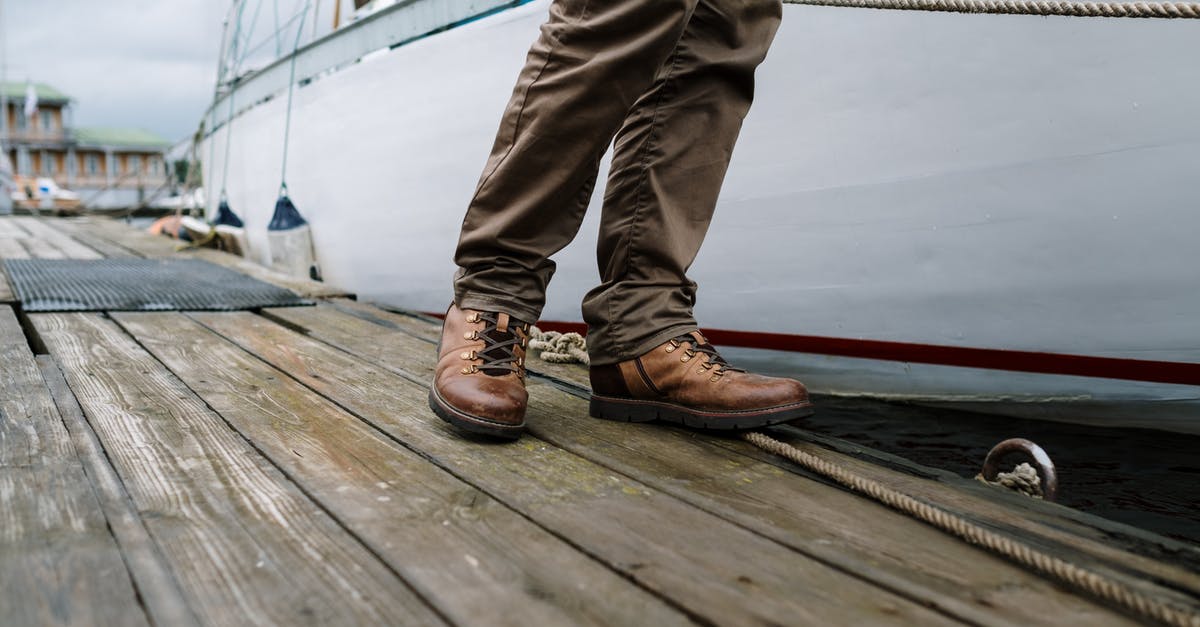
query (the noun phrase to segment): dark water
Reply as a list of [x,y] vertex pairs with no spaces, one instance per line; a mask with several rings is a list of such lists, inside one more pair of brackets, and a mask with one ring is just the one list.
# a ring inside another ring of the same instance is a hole
[[1190,543],[1200,544],[1200,437],[1138,429],[1109,429],[857,399],[817,398],[818,413],[797,426],[907,458],[918,463],[969,477],[977,475],[990,448],[1006,438],[1021,437],[1034,441],[1046,450],[1057,467],[1059,482],[1058,503]]

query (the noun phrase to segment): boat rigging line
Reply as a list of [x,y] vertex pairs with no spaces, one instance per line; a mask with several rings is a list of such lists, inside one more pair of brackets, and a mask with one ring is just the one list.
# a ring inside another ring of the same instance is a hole
[[297,30],[290,61],[288,96],[286,105],[282,160],[280,193],[281,197],[287,195],[286,175],[290,133],[290,126],[295,85],[295,75],[297,56],[305,19],[312,1],[308,0],[300,12],[301,18]]
[[[246,2],[242,2],[237,5],[237,15],[234,30],[229,43],[232,60],[229,72],[233,75],[229,80],[229,112],[225,123],[226,141],[222,167],[221,186],[218,198],[218,211],[213,220],[214,224],[225,224],[236,227],[243,227],[244,223],[230,207],[228,203],[227,186],[232,140],[232,125],[236,92],[235,85],[244,55],[238,57],[239,41],[242,29],[242,17]],[[247,33],[247,42],[253,31],[254,23],[257,19],[257,10]],[[215,150],[215,136],[210,144],[210,164],[212,161],[211,151]],[[216,92],[219,92],[223,77],[219,77]],[[215,134],[216,128],[215,121],[212,131]]]

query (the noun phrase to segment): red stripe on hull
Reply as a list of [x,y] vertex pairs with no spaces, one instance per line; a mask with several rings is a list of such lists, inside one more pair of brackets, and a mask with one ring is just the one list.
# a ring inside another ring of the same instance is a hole
[[[1200,363],[1156,361],[997,349],[990,349],[885,341],[714,329],[704,329],[704,333],[715,345],[765,349],[890,361],[1047,374],[1095,377],[1175,384],[1200,385]],[[538,326],[544,330],[585,333],[586,324],[572,322],[539,321]]]

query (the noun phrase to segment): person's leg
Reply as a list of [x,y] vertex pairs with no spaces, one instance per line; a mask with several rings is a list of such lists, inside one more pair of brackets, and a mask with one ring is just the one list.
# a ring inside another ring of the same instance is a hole
[[671,57],[662,67],[652,89],[640,97],[616,136],[614,158],[604,200],[598,255],[602,284],[589,293],[583,303],[591,361],[598,366],[634,358],[673,337],[698,328],[692,314],[696,285],[685,275],[704,239],[741,125],[753,99],[755,70],[765,57],[781,18],[780,0],[701,0]]
[[504,312],[523,321],[536,322],[543,307],[545,290],[555,268],[549,257],[569,243],[577,233],[589,200],[600,159],[635,100],[652,86],[657,72],[678,41],[697,0],[666,0],[613,2],[555,0],[538,39],[530,51],[502,121],[491,154],[464,219],[455,259],[459,269],[454,282],[456,304],[463,309]]
[[591,416],[626,421],[665,420],[707,429],[746,429],[798,419],[814,412],[804,385],[795,380],[754,375],[731,367],[698,331],[692,312],[697,286],[686,276],[706,233],[741,124],[752,101],[755,70],[765,56],[782,16],[780,0],[700,0],[670,60],[664,65],[653,88],[639,99],[616,138],[614,161],[603,208],[598,257],[603,283],[584,300],[584,316],[589,325],[590,380],[592,385]]
[[591,194],[600,158],[637,97],[653,85],[657,72],[678,42],[697,0],[646,0],[622,2],[555,0],[539,37],[531,49],[504,116],[489,160],[465,217],[455,259],[460,268],[455,279],[455,304],[447,311],[429,403],[436,415],[464,430],[504,438],[518,438],[523,428],[527,396],[524,386],[524,359],[530,324],[539,317],[554,266],[549,257],[570,242],[578,230]]

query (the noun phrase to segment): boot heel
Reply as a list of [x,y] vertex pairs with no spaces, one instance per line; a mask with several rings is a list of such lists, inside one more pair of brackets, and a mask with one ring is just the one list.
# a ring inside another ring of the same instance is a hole
[[626,422],[648,422],[658,419],[658,413],[655,407],[631,402],[623,402],[617,399],[604,398],[592,395],[589,406],[589,412],[592,417],[599,419]]

